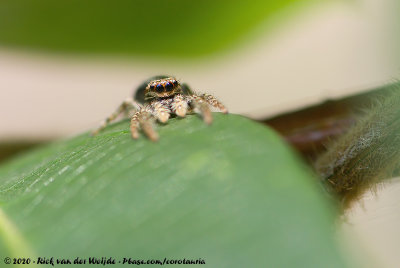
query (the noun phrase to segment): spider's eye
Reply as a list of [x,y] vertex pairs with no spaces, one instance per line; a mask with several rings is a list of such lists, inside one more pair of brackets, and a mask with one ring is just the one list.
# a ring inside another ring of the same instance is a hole
[[154,85],[150,85],[150,89],[153,90],[154,90]]
[[174,86],[173,85],[172,83],[168,82],[165,84],[165,88],[167,92],[170,91],[172,91]]
[[160,84],[159,83],[156,87],[156,91],[160,93],[162,93],[164,90],[163,86]]
[[175,80],[174,79],[173,84],[175,87],[178,86],[178,82]]

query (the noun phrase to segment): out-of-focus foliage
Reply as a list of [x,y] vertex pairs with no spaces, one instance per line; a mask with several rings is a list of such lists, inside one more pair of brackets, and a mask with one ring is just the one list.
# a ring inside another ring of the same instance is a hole
[[117,1],[99,0],[88,0],[84,1],[76,0],[1,0],[0,5],[0,44],[3,45],[46,50],[86,53],[107,53],[176,56],[186,57],[193,56],[199,56],[223,50],[231,46],[236,42],[245,38],[247,33],[284,9],[300,3],[309,3],[314,0],[259,0],[253,1],[231,0],[199,0],[195,1],[177,0],[121,0]]

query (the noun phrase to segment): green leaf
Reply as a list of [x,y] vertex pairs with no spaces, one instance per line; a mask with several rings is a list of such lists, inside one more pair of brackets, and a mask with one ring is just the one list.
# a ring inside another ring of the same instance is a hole
[[267,21],[272,22],[282,11],[314,2],[314,0],[261,0],[244,2],[240,0],[199,0],[195,1],[177,0],[121,0],[117,1],[99,0],[17,0],[1,0],[0,5],[0,44],[45,50],[90,53],[145,54],[153,56],[187,57],[200,56],[220,51],[230,47],[235,43],[242,41],[249,37],[249,32]]
[[94,138],[86,134],[47,146],[12,161],[0,168],[0,230],[2,234],[0,242],[1,261],[7,255],[14,257],[27,257],[28,251],[15,245],[15,241],[21,243],[38,257],[73,258],[103,257],[143,259],[202,259],[211,267],[346,267],[333,237],[334,213],[308,169],[304,166],[277,134],[263,126],[237,115],[214,114],[215,120],[211,127],[207,126],[196,116],[191,115],[184,119],[171,119],[166,126],[156,126],[161,138],[158,143],[152,143],[142,136],[138,141],[131,140],[128,120],[113,125]]

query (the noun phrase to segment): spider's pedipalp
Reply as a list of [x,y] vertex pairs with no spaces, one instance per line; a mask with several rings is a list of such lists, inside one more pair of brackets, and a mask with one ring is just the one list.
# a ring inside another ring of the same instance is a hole
[[96,135],[102,130],[110,123],[116,119],[120,114],[125,113],[125,115],[127,115],[132,111],[136,111],[139,109],[139,105],[131,98],[128,98],[116,109],[117,110],[104,120],[102,122],[98,128],[92,132],[93,137],[94,136]]
[[160,102],[155,102],[151,104],[151,105],[153,109],[153,113],[156,118],[162,123],[166,123],[168,120],[170,116],[170,110],[167,106]]
[[180,94],[175,96],[173,102],[172,100],[171,108],[173,113],[180,117],[185,117],[186,114],[188,109],[188,101],[185,97]]

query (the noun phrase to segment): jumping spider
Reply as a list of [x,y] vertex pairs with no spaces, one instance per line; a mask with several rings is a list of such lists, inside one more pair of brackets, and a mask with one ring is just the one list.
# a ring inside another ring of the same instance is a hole
[[207,94],[194,94],[187,84],[182,84],[175,78],[168,76],[156,76],[145,81],[142,85],[138,87],[135,94],[135,98],[128,98],[119,106],[117,110],[104,120],[101,124],[99,128],[92,133],[94,136],[102,130],[112,121],[116,119],[119,115],[123,113],[127,116],[131,116],[131,123],[130,127],[132,136],[136,140],[139,136],[139,128],[153,141],[158,141],[158,135],[154,130],[152,126],[153,122],[157,120],[162,123],[166,123],[170,117],[175,115],[183,118],[188,113],[196,112],[200,114],[206,124],[211,124],[213,119],[209,104],[224,113],[229,113],[224,105],[211,95]]

